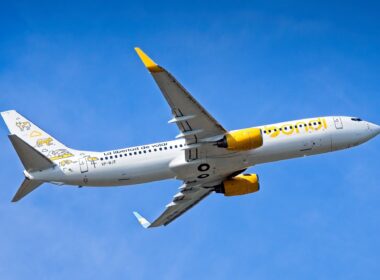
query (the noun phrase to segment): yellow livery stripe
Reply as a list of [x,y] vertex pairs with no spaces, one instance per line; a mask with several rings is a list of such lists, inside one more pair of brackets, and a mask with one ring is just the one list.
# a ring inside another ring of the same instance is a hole
[[148,55],[143,52],[140,48],[136,47],[135,50],[142,61],[147,69],[151,72],[153,73],[157,72],[161,72],[163,71],[161,67],[154,62]]

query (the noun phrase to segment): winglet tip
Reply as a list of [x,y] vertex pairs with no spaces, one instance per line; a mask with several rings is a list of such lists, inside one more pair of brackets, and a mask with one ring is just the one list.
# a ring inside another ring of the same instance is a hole
[[133,213],[136,218],[142,227],[146,228],[150,227],[151,223],[149,222],[142,216],[137,212],[135,211],[133,211]]
[[145,53],[138,47],[135,47],[134,49],[145,66],[150,72],[161,72],[162,70],[162,68],[158,65]]

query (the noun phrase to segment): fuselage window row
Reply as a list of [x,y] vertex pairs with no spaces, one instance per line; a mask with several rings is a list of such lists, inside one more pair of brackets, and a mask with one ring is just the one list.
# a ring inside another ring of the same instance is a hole
[[[289,127],[280,128],[278,129],[268,130],[264,130],[263,132],[264,134],[271,133],[273,130],[273,132],[277,132],[277,130],[281,131],[284,130],[293,129],[293,126],[289,126]],[[299,128],[306,127],[309,125],[305,124],[298,124],[300,125],[295,125],[294,128]],[[321,125],[322,123],[320,122],[316,122],[312,123],[309,123],[310,128],[313,125],[318,125],[316,124]]]
[[[147,153],[147,150],[143,150],[145,151],[133,152],[135,153],[129,153],[129,157],[130,156],[144,153],[145,154]],[[111,159],[113,159],[113,156],[109,156],[111,157],[101,157],[100,159],[101,161]],[[174,145],[174,147],[175,149],[184,147],[183,146],[183,144],[179,144],[181,145]],[[122,158],[123,156],[123,154],[119,154],[121,155],[114,155],[115,159],[118,158]],[[126,152],[124,155],[124,157],[127,157],[128,155]],[[169,148],[169,149],[173,149],[173,146],[169,146]],[[163,149],[161,148],[159,148],[159,151],[163,151]],[[166,147],[164,147],[164,150],[167,150],[168,148]],[[148,151],[150,153],[153,151],[150,149]],[[155,152],[157,152],[157,149],[152,150]]]

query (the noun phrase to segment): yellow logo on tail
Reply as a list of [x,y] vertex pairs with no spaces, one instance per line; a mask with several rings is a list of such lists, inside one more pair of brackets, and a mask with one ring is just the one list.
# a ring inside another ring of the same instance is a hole
[[30,122],[24,121],[26,122],[16,122],[16,126],[21,130],[19,131],[30,130],[31,126]]
[[31,132],[29,136],[30,138],[37,137],[41,136],[43,134],[41,132],[37,131],[36,132],[35,130]]
[[49,138],[46,138],[37,140],[36,144],[37,144],[38,147],[41,147],[45,145],[48,146],[52,145],[53,140],[50,136]]

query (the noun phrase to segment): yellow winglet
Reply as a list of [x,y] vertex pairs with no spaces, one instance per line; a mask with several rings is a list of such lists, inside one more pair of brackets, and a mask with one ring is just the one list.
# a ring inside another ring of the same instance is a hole
[[140,48],[136,47],[135,50],[142,61],[147,69],[151,72],[153,73],[157,72],[161,72],[163,71],[161,67],[154,62],[150,57],[143,52]]

